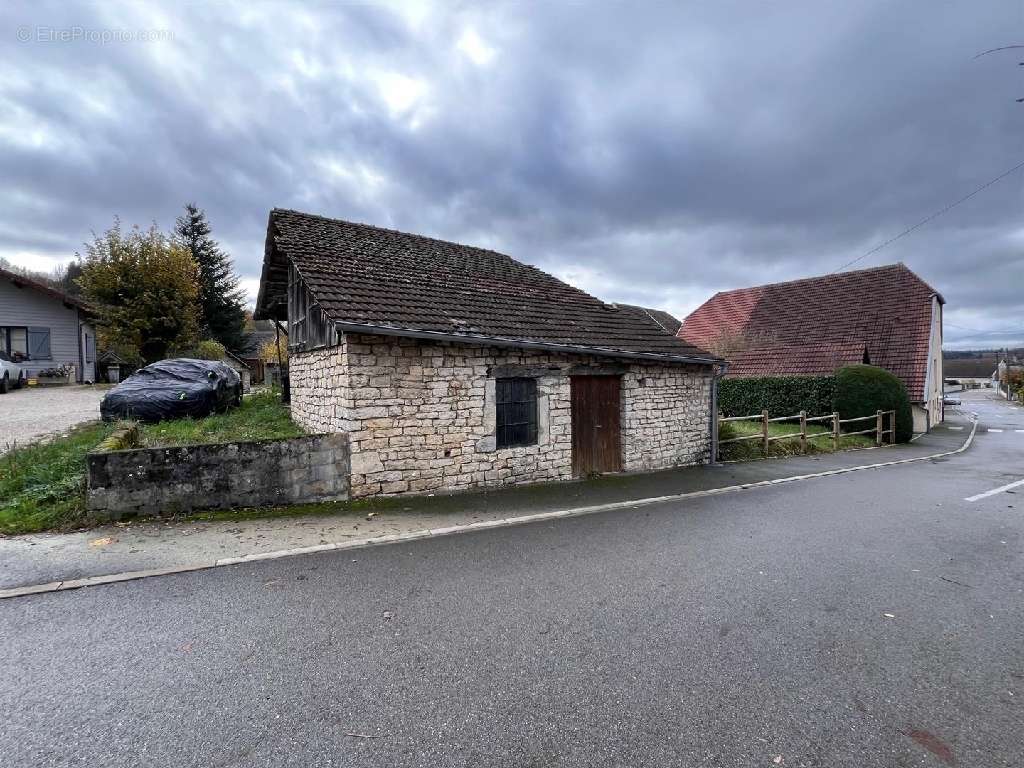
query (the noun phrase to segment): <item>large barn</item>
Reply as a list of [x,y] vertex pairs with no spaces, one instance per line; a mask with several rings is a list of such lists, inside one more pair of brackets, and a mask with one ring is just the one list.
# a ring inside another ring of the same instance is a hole
[[827,375],[848,364],[869,363],[889,370],[904,382],[914,409],[914,431],[923,432],[943,420],[942,314],[944,297],[902,263],[717,293],[685,319],[677,335],[684,341],[715,352],[730,361],[729,376]]

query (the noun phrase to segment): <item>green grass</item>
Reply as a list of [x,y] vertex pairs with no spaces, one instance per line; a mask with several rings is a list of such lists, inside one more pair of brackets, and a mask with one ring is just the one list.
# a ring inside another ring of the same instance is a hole
[[[761,441],[757,439],[721,445],[721,458],[726,461],[733,460],[745,461],[763,458]],[[833,442],[831,438],[831,425],[825,427],[818,424],[808,424],[808,441],[807,454],[833,453]],[[720,425],[719,440],[752,435],[762,435],[762,423],[758,420],[726,422]],[[774,457],[801,455],[800,439],[774,441],[769,444],[769,456]],[[840,450],[871,447],[875,446],[875,435],[841,435],[840,440]],[[774,437],[789,434],[799,434],[799,423],[774,422],[769,424],[769,436]],[[874,425],[865,421],[856,423],[863,428]],[[811,439],[810,434],[826,434],[830,436]]]
[[288,408],[281,403],[277,392],[266,391],[244,399],[241,406],[221,414],[216,414],[200,419],[189,418],[144,425],[140,425],[140,441],[144,447],[159,447],[226,442],[250,441],[297,437],[305,434],[304,430],[291,420]]
[[[75,428],[67,435],[43,442],[19,446],[0,457],[0,534],[11,535],[80,527],[93,523],[86,510],[86,455],[124,424],[89,423]],[[288,409],[281,404],[278,394],[267,392],[245,399],[239,408],[202,419],[187,419],[140,426],[140,443],[146,447],[169,446],[203,443],[245,441],[301,436],[305,432],[290,420]]]
[[85,455],[114,430],[111,424],[91,423],[74,429],[66,436],[46,442],[17,447],[0,457],[0,533],[9,535],[70,527],[85,523]]

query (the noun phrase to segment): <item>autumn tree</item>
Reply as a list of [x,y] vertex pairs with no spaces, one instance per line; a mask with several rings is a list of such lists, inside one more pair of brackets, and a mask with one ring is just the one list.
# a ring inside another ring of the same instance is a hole
[[86,245],[79,282],[85,298],[96,312],[98,332],[102,346],[134,351],[147,363],[165,358],[171,351],[185,349],[195,344],[198,338],[198,266],[188,250],[162,234],[154,225],[146,231],[134,226],[128,233],[122,232],[119,221],[112,228]]
[[287,341],[287,337],[277,337],[274,339],[270,339],[263,343],[259,350],[258,355],[264,362],[274,364],[285,363],[289,360]]
[[199,293],[200,327],[203,337],[214,339],[229,349],[240,350],[245,346],[245,297],[229,256],[221,248],[218,242],[212,238],[210,225],[203,210],[190,203],[185,206],[185,213],[177,219],[174,234],[176,240],[190,252],[199,269]]

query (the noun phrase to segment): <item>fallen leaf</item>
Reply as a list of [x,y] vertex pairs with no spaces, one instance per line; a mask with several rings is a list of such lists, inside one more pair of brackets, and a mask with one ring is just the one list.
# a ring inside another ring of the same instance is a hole
[[902,732],[940,760],[948,765],[955,765],[955,758],[952,748],[938,737],[927,731],[915,729]]
[[117,540],[111,537],[102,537],[90,541],[88,546],[99,547],[108,546]]

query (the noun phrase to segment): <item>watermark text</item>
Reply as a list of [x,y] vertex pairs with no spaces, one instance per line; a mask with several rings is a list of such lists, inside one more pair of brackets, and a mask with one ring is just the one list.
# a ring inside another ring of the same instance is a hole
[[92,28],[78,25],[65,27],[37,26],[25,26],[17,28],[17,39],[24,43],[34,42],[39,43],[65,43],[82,42],[90,44],[104,45],[116,43],[127,43],[168,42],[174,39],[173,31],[161,29]]

